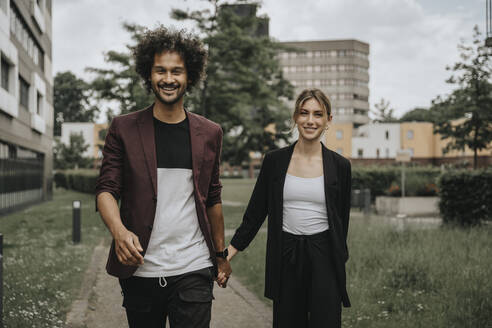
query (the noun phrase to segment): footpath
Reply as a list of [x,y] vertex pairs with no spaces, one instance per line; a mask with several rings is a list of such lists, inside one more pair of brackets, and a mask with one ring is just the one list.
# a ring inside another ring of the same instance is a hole
[[[87,268],[77,300],[73,302],[72,307],[67,316],[66,323],[66,328],[121,328],[128,327],[124,310],[122,306],[122,297],[117,279],[108,275],[105,270],[105,264],[108,251],[108,247],[102,243],[95,248],[88,270]],[[215,284],[214,289],[215,300],[213,302],[211,328],[266,328],[272,326],[272,310],[241,284],[237,279],[232,276],[229,281],[226,289],[220,288]]]

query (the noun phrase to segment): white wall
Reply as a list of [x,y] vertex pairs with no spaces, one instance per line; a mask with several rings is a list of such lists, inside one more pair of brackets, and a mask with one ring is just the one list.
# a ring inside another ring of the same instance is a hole
[[89,157],[93,157],[94,141],[94,123],[74,123],[70,122],[68,123],[62,123],[61,130],[61,142],[65,144],[65,145],[69,145],[70,139],[70,135],[73,133],[82,133],[84,140],[85,144],[90,145],[84,153],[84,156]]
[[[358,128],[352,139],[352,158],[377,158],[377,151],[379,148],[379,158],[396,158],[396,151],[400,149],[400,123],[369,123]],[[358,153],[358,149],[362,149],[363,155],[360,157]]]

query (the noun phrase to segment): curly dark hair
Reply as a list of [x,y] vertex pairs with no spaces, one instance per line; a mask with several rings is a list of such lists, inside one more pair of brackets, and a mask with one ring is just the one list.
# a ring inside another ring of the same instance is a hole
[[199,81],[205,77],[205,70],[207,58],[207,52],[201,40],[195,35],[186,31],[185,29],[177,30],[167,28],[160,24],[156,29],[152,30],[147,29],[140,39],[137,45],[132,48],[133,55],[135,59],[136,71],[144,80],[144,84],[148,92],[152,91],[150,77],[155,55],[167,51],[175,51],[181,55],[185,63],[189,82],[186,90],[188,90],[195,86]]

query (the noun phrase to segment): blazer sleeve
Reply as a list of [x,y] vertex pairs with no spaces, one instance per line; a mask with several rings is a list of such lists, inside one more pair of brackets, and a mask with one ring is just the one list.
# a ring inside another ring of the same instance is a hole
[[261,167],[256,183],[241,224],[235,233],[230,243],[232,245],[237,249],[241,251],[247,247],[254,238],[264,221],[268,212],[268,183],[267,179],[269,170],[269,163],[270,161],[269,154],[266,154]]
[[217,140],[215,159],[212,174],[211,180],[209,186],[206,204],[207,208],[219,203],[221,203],[221,194],[222,186],[220,180],[220,160],[221,156],[222,144],[223,133],[221,128],[219,127],[218,131]]
[[[123,185],[123,163],[125,150],[121,139],[118,133],[117,123],[118,119],[114,118],[110,126],[105,140],[105,144],[103,148],[103,158],[99,176],[96,183],[96,191],[95,189],[96,201],[98,195],[103,192],[108,192],[118,201],[120,198],[121,192]],[[96,202],[96,212],[97,210],[97,200]]]

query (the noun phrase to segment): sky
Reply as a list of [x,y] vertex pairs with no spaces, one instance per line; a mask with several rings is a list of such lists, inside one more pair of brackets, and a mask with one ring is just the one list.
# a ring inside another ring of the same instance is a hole
[[[483,34],[485,30],[485,0],[271,0],[263,0],[258,13],[270,16],[270,36],[279,41],[298,41],[344,39],[356,39],[370,44],[370,66],[369,101],[371,109],[383,98],[389,101],[398,117],[416,107],[428,107],[436,96],[447,94],[455,87],[444,82],[452,74],[445,69],[459,60],[458,44],[460,40],[471,41],[473,25],[478,25]],[[92,76],[83,70],[87,67],[105,67],[104,52],[111,50],[123,51],[130,40],[129,36],[121,26],[125,21],[139,24],[151,28],[160,23],[168,26],[194,28],[191,23],[174,21],[169,16],[171,8],[192,9],[207,8],[207,0],[144,0],[140,1],[128,0],[53,0],[53,63],[54,73],[69,70],[88,81]]]

